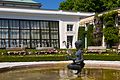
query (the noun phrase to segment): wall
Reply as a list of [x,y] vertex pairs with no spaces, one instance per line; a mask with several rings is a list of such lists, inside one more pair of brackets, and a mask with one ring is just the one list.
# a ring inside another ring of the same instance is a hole
[[[72,35],[73,37],[73,42],[72,43],[73,47],[71,48],[75,48],[74,44],[77,39],[78,32],[79,22],[80,16],[76,16],[72,15],[74,16],[67,15],[63,15],[55,14],[57,15],[53,14],[55,15],[49,14],[36,14],[28,13],[24,13],[18,12],[20,13],[14,12],[0,12],[0,18],[16,19],[21,19],[36,20],[46,20],[59,21],[59,30],[60,44],[60,48],[66,48],[64,44],[63,45],[63,41],[67,41],[67,35]],[[73,30],[74,31],[67,32],[67,24],[73,24],[74,25]]]

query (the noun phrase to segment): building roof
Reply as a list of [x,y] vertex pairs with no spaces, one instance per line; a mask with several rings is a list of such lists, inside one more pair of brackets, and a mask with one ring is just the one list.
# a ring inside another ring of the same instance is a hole
[[[94,22],[94,15],[89,17],[88,17],[80,20],[80,25],[85,25],[86,23],[90,23]],[[108,10],[110,11],[101,12],[103,13],[98,14],[98,16],[100,16],[109,12],[112,11],[112,10]],[[116,9],[113,10],[114,11],[118,11],[118,16],[120,16],[120,8]]]
[[16,8],[4,8],[0,7],[0,12],[9,12],[22,13],[26,13],[39,14],[45,14],[58,15],[65,15],[78,16],[86,16],[86,17],[94,15],[96,13],[92,13],[78,12],[73,12],[58,10],[48,10],[34,9],[30,9]]
[[92,23],[94,20],[94,16],[91,16],[80,20],[80,25],[85,25],[87,23]]
[[31,3],[38,3],[32,0],[1,0],[4,1],[8,1],[19,2]]
[[7,7],[20,8],[36,8],[37,9],[41,7],[41,3],[33,1],[34,0],[0,0],[0,7]]

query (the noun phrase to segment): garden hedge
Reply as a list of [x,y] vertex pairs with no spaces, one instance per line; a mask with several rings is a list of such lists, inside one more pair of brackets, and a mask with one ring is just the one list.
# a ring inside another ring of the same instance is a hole
[[[61,54],[56,55],[58,54],[56,54],[52,55],[46,54],[48,55],[29,55],[21,56],[23,55],[20,56],[16,55],[18,56],[14,55],[10,55],[10,56],[5,55],[1,55],[0,58],[0,62],[26,62],[41,61],[68,61],[69,60],[67,55]],[[98,60],[113,61],[120,61],[120,55],[114,54],[84,54],[84,59],[87,60]]]

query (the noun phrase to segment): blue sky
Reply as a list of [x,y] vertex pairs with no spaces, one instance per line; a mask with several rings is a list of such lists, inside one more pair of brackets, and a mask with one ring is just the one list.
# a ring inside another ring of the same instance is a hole
[[42,3],[42,7],[40,8],[45,9],[58,9],[59,7],[60,2],[65,1],[63,0],[33,0],[41,3]]

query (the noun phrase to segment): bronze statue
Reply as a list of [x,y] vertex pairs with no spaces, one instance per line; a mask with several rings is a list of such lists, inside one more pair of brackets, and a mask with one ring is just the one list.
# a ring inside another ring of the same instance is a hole
[[73,60],[73,63],[72,63],[67,66],[69,68],[67,69],[76,70],[78,71],[74,74],[79,74],[84,66],[86,64],[84,62],[82,50],[81,51],[82,41],[80,40],[75,42],[75,46],[77,50],[77,52],[75,54],[76,58],[71,59]]

